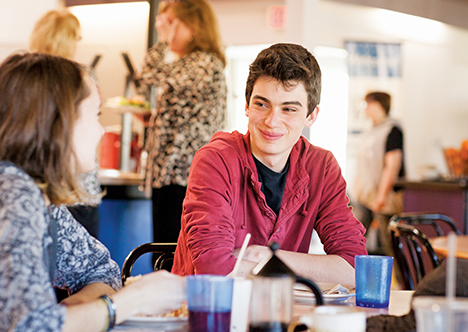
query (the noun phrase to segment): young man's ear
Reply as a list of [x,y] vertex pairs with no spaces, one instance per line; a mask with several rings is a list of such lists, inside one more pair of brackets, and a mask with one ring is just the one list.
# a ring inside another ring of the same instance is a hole
[[245,105],[245,114],[248,118],[249,116],[249,106],[247,102]]
[[316,121],[319,111],[319,107],[317,106],[316,106],[313,112],[307,116],[305,126],[307,127],[311,127],[314,122]]

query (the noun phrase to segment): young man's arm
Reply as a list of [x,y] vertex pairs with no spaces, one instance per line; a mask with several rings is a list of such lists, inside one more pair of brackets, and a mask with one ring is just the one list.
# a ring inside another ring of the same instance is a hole
[[[338,283],[346,285],[354,285],[355,281],[354,268],[344,259],[337,255],[318,255],[292,252],[290,251],[278,250],[276,255],[297,274],[317,282],[323,282]],[[267,247],[254,245],[247,248],[240,270],[240,275],[246,275],[250,274],[253,268],[266,257],[271,257],[271,250]]]

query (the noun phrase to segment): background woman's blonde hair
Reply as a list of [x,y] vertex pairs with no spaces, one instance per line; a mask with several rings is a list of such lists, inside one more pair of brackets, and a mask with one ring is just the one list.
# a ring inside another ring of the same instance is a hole
[[217,21],[214,13],[208,2],[204,0],[179,0],[181,1],[161,2],[159,13],[170,11],[188,27],[193,32],[193,40],[188,46],[185,54],[189,54],[195,51],[200,51],[214,53],[221,60],[224,65],[226,64],[225,56],[221,48],[221,44],[219,34]]
[[48,12],[37,21],[30,37],[29,47],[31,51],[36,52],[61,56],[70,59],[74,58],[76,43],[79,39],[81,30],[80,23],[77,17],[67,10],[53,10]]

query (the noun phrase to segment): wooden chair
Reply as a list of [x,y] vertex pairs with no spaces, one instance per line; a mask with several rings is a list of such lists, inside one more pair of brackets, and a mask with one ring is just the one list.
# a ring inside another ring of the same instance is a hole
[[448,232],[453,231],[458,235],[462,235],[461,231],[457,227],[453,219],[445,215],[437,213],[402,213],[404,214],[394,215],[390,220],[390,222],[394,221],[395,222],[414,226],[420,230],[428,237],[443,236],[448,234]]
[[131,276],[131,272],[134,264],[138,258],[144,254],[149,253],[153,253],[156,257],[154,265],[154,271],[165,269],[170,271],[172,267],[174,255],[176,248],[177,243],[147,243],[137,247],[129,253],[124,262],[122,268],[122,283],[125,284],[126,279]]
[[441,263],[441,259],[435,253],[429,241],[430,237],[442,236],[452,231],[461,236],[461,233],[451,218],[445,215],[434,213],[427,213],[423,214],[413,213],[408,213],[394,216],[390,219],[388,230],[389,230],[390,238],[396,261],[400,269],[402,279],[402,285],[405,289],[414,290],[416,286],[426,274],[436,267]]
[[416,286],[426,274],[439,265],[441,262],[439,258],[435,253],[427,238],[424,233],[412,226],[390,222],[389,227],[392,248],[403,279],[402,281],[404,289],[410,290],[414,290]]

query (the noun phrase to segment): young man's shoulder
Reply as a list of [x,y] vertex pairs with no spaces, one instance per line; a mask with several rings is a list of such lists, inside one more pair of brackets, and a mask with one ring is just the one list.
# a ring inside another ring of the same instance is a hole
[[311,143],[303,136],[301,136],[298,141],[294,146],[292,150],[292,155],[297,155],[299,159],[325,160],[324,161],[334,158],[332,152],[323,148],[316,146]]
[[220,131],[213,135],[209,143],[200,149],[200,151],[207,150],[212,150],[217,151],[221,153],[244,153],[248,150],[247,144],[248,140],[246,136],[236,131],[230,132],[232,133]]

